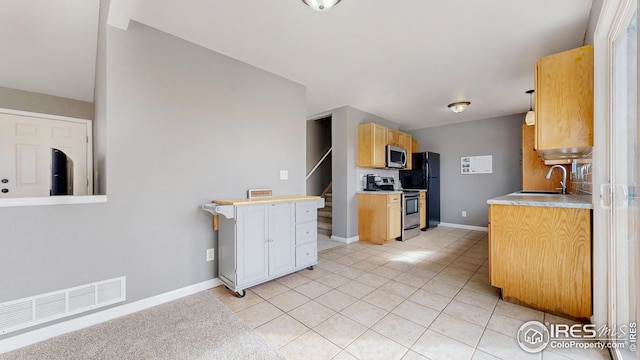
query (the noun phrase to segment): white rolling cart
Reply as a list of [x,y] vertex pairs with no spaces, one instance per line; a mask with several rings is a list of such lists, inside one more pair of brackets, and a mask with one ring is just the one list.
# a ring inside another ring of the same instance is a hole
[[218,240],[218,276],[225,286],[236,293],[238,297],[244,297],[246,288],[307,268],[313,269],[317,262],[317,209],[324,207],[324,199],[317,196],[297,196],[295,197],[273,197],[254,199],[215,200],[211,203],[202,205],[202,209],[214,215],[219,215]]

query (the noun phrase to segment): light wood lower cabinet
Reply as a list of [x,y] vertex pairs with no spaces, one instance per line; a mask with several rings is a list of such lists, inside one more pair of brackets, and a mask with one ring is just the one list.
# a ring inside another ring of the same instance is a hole
[[420,191],[420,198],[419,202],[420,206],[420,228],[423,229],[427,227],[427,209],[426,196],[427,192],[425,191]]
[[360,240],[379,244],[383,244],[389,241],[394,240],[401,235],[401,194],[370,193],[372,194],[358,194],[358,227]]
[[502,289],[502,296],[504,300],[538,309],[547,312],[587,322],[592,314],[591,273],[591,210],[584,209],[524,206],[491,204],[489,211],[489,273],[491,285]]

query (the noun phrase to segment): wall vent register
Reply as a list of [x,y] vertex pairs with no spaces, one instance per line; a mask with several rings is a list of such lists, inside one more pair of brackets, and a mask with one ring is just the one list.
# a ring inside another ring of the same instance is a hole
[[0,336],[14,331],[99,308],[121,302],[126,300],[126,276],[79,286],[7,302],[0,304]]

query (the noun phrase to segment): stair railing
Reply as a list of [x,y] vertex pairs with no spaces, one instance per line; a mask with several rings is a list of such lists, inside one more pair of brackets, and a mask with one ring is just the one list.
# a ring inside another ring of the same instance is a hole
[[316,164],[306,176],[306,179],[304,180],[308,180],[319,167],[322,163],[332,151],[332,148],[329,148],[328,150],[323,156]]

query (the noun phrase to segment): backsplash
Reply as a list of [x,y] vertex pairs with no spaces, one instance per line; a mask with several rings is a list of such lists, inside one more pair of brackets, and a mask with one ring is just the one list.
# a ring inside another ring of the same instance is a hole
[[570,180],[571,184],[571,188],[575,194],[582,195],[591,195],[593,191],[592,188],[592,159],[581,159],[573,161]]
[[364,176],[368,174],[374,174],[378,176],[389,177],[393,177],[394,179],[396,188],[401,187],[399,180],[399,170],[393,169],[384,169],[362,168],[358,167],[357,170],[358,188],[357,186],[358,191],[362,191],[364,187]]

